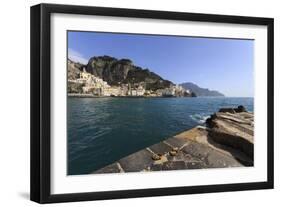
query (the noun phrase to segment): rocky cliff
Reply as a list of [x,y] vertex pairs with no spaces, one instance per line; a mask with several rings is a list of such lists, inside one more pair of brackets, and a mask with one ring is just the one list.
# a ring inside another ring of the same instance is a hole
[[72,60],[68,59],[67,66],[68,72],[67,74],[68,80],[73,80],[79,78],[79,75],[82,70],[84,66],[85,65],[83,65],[79,63],[73,62]]
[[117,59],[113,57],[107,56],[100,56],[96,57],[91,57],[86,67],[86,71],[98,77],[103,79],[105,81],[110,85],[119,85],[123,83],[125,84],[128,83],[132,84],[139,83],[143,83],[146,90],[153,90],[166,88],[172,85],[174,85],[171,81],[165,80],[163,78],[147,69],[142,68],[134,65],[132,61],[128,59]]
[[188,89],[195,93],[198,96],[222,96],[222,97],[225,95],[219,92],[214,90],[210,90],[206,88],[202,88],[195,84],[190,82],[188,82],[180,84],[183,88]]
[[[83,65],[79,63],[74,62],[69,59],[68,58],[67,66],[67,70],[68,70],[67,74],[68,80],[74,80],[80,77],[79,76],[79,75],[82,70],[84,66],[85,65]],[[84,85],[85,84],[70,82],[68,82],[67,89],[68,93],[82,93],[82,88]]]

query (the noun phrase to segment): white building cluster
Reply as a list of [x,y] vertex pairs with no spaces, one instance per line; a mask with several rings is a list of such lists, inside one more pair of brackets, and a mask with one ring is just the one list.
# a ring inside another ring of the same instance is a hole
[[84,94],[92,94],[98,96],[143,96],[145,92],[145,89],[141,86],[136,87],[132,87],[130,84],[122,84],[119,86],[110,86],[107,82],[102,79],[95,76],[87,72],[86,71],[84,67],[83,72],[80,72],[79,78],[74,80],[67,80],[70,82],[84,84],[84,85],[82,89]]
[[78,79],[72,80],[67,80],[70,82],[83,84],[82,91],[83,89],[83,94],[91,94],[97,96],[149,96],[153,97],[172,96],[170,97],[177,96],[183,96],[184,93],[189,93],[190,95],[190,91],[183,89],[183,87],[178,85],[174,85],[164,89],[159,89],[155,91],[147,90],[146,91],[143,83],[137,84],[122,84],[119,86],[110,86],[107,82],[102,79],[95,76],[87,72],[86,73],[85,67],[81,73],[80,71],[79,77]]
[[173,85],[168,88],[162,89],[158,89],[156,92],[158,96],[184,96],[184,93],[190,94],[192,93],[188,90],[186,90],[181,86],[177,85]]

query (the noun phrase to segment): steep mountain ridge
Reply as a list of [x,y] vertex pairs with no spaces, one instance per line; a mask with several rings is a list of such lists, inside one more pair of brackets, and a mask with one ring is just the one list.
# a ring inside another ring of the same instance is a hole
[[105,81],[110,85],[119,85],[123,83],[125,84],[128,83],[132,84],[139,83],[143,83],[148,91],[149,90],[163,89],[175,84],[168,80],[165,80],[157,74],[152,72],[148,69],[144,69],[138,66],[134,65],[132,61],[128,59],[117,59],[113,57],[107,56],[99,56],[90,58],[88,63],[86,66],[86,71],[98,77],[103,79]]

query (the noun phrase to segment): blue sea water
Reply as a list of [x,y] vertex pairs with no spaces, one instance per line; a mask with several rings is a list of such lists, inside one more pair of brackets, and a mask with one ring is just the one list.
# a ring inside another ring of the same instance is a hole
[[203,125],[206,119],[220,108],[225,107],[236,107],[239,105],[244,105],[248,111],[253,111],[253,98],[206,97],[188,98],[125,98],[110,97],[106,98],[68,98],[67,108],[67,151],[68,175],[87,174],[107,165],[123,157],[181,132],[189,129],[200,124]]

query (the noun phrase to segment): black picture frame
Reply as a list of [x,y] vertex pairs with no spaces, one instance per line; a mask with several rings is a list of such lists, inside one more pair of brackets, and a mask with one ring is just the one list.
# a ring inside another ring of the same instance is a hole
[[[265,189],[272,189],[274,186],[274,150],[273,144],[274,120],[274,73],[273,66],[274,38],[274,20],[269,18],[221,15],[188,13],[161,11],[143,10],[112,8],[48,4],[40,4],[31,7],[31,34],[30,38],[31,46],[31,54],[30,58],[31,66],[31,138],[31,144],[30,159],[31,163],[30,186],[30,200],[40,203],[48,203],[110,199],[157,196],[203,193]],[[263,182],[255,182],[232,184],[227,184],[196,186],[144,189],[115,191],[97,192],[91,192],[67,194],[51,194],[50,172],[51,166],[50,154],[51,146],[50,140],[51,118],[50,110],[51,104],[51,99],[50,82],[51,77],[50,64],[50,33],[51,29],[50,24],[50,15],[53,13],[61,13],[91,15],[122,17],[147,18],[156,19],[175,20],[201,22],[211,22],[241,24],[256,25],[263,25],[267,26],[268,41],[267,54],[268,61],[267,66],[268,81],[267,88],[268,97],[267,98],[268,109],[267,125],[268,129],[267,140],[267,181]]]

